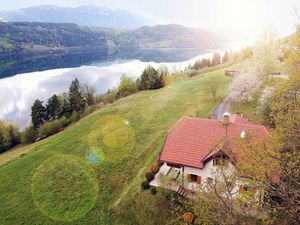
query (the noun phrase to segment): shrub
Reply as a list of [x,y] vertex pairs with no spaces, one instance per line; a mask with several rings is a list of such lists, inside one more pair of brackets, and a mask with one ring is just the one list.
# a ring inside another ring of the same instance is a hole
[[59,132],[60,131],[62,127],[61,123],[57,120],[53,120],[55,121],[48,122],[43,125],[39,130],[39,136],[42,137],[49,136]]
[[151,167],[151,172],[153,173],[157,173],[159,169],[159,165],[156,163],[154,163]]
[[37,136],[37,133],[31,125],[30,127],[28,127],[22,132],[21,137],[21,142],[24,144],[32,143],[36,140]]
[[154,176],[152,172],[147,172],[146,174],[146,178],[149,182],[153,180],[154,178]]
[[136,92],[136,85],[133,79],[129,77],[125,76],[127,75],[122,75],[120,81],[120,83],[118,89],[118,94],[120,97],[124,97],[129,95],[135,92]]
[[18,127],[11,123],[6,121],[0,121],[0,153],[5,151],[12,147],[20,142],[20,134],[18,128]]
[[92,106],[88,106],[90,107],[86,108],[82,115],[82,117],[84,117],[92,113],[96,110],[96,106],[94,105]]
[[155,187],[152,187],[150,191],[152,195],[156,195],[157,193],[157,191]]
[[198,74],[197,70],[193,69],[189,69],[185,71],[185,73],[188,77],[192,77]]
[[70,120],[65,116],[61,116],[63,117],[59,118],[59,122],[61,123],[62,127],[66,127],[70,124]]
[[143,181],[141,185],[141,186],[144,190],[149,189],[150,186],[148,181]]
[[186,223],[192,223],[194,218],[193,213],[189,212],[185,212],[183,216],[183,221]]
[[77,111],[73,111],[69,119],[69,124],[70,124],[78,120],[79,118],[79,116]]
[[112,103],[117,100],[117,94],[118,94],[116,90],[112,90],[114,91],[109,91],[107,94],[102,96],[102,100],[105,104]]
[[165,163],[161,162],[163,161],[157,160],[157,163],[156,161],[157,165],[161,166]]

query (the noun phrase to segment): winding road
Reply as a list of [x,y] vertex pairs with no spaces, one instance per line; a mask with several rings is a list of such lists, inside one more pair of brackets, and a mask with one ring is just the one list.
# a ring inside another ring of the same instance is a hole
[[[213,119],[222,119],[224,113],[226,112],[230,112],[230,106],[233,101],[238,97],[239,93],[237,91],[233,91],[227,95],[222,101],[222,102],[217,105],[212,114]],[[271,77],[275,78],[288,79],[288,76],[286,75],[271,75]]]
[[212,117],[215,119],[220,119],[222,118],[224,113],[226,112],[230,112],[230,106],[232,102],[236,99],[239,93],[235,91],[233,91],[224,98],[221,103],[218,104],[214,110],[212,114]]

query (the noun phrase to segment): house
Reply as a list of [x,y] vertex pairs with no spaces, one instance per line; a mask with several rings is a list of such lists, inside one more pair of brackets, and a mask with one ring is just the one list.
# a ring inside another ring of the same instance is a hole
[[[159,158],[163,164],[159,172],[150,184],[154,186],[162,186],[160,179],[160,175],[165,175],[170,177],[178,182],[174,186],[169,188],[180,192],[184,189],[193,191],[205,184],[213,182],[215,178],[218,165],[224,161],[228,162],[229,169],[234,169],[235,162],[238,160],[238,156],[235,152],[235,147],[232,140],[244,138],[250,133],[255,140],[261,140],[267,137],[269,133],[265,126],[253,124],[243,117],[239,115],[234,115],[224,114],[223,120],[188,117],[184,117],[173,127],[169,131]],[[241,182],[235,189],[243,187]]]

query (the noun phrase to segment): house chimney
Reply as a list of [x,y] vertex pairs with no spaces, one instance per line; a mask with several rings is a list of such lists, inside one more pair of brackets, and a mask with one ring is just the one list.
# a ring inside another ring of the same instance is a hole
[[229,118],[230,114],[227,112],[226,111],[223,115],[223,121],[222,121],[224,126],[228,126],[229,124]]

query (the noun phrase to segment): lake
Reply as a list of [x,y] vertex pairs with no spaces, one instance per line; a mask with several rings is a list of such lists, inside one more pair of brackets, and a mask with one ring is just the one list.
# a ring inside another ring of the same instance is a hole
[[[153,67],[157,68],[163,65],[167,66],[170,72],[180,71],[184,69],[189,65],[193,64],[196,60],[205,57],[210,57],[216,51],[211,50],[186,60],[190,55],[192,51],[188,52],[180,52],[179,50],[173,51],[172,49],[172,54],[165,52],[156,55],[154,50],[148,54],[138,55],[132,54],[138,58],[134,59],[125,59],[122,57],[102,60],[96,59],[92,60],[94,56],[89,56],[90,58],[80,60],[76,62],[71,60],[73,64],[68,65],[69,61],[62,58],[57,58],[53,57],[47,60],[53,61],[62,61],[60,64],[62,68],[60,66],[54,67],[57,69],[47,69],[47,67],[40,67],[40,64],[24,64],[32,72],[24,73],[20,73],[16,70],[16,75],[0,79],[0,118],[12,121],[18,125],[22,130],[30,120],[31,107],[35,99],[39,99],[46,102],[48,98],[54,94],[59,94],[63,92],[67,92],[71,81],[78,77],[80,82],[95,86],[98,95],[104,93],[108,90],[118,86],[119,81],[122,74],[135,78],[137,78],[148,65],[152,65]],[[236,49],[245,46],[246,41],[242,44],[230,46],[230,49]],[[194,51],[191,55],[195,55]],[[51,65],[57,64],[55,62]]]

